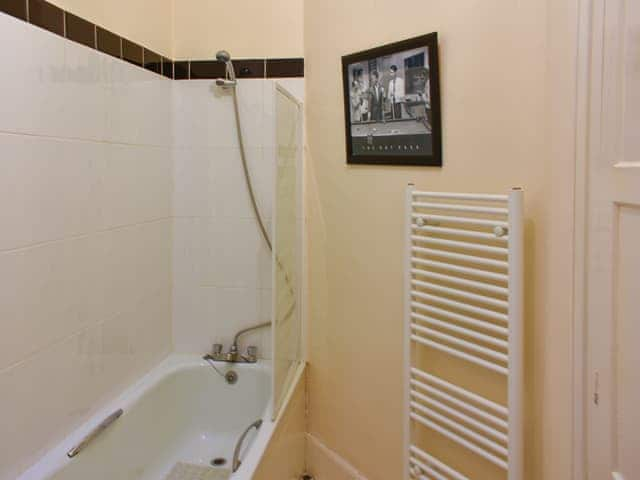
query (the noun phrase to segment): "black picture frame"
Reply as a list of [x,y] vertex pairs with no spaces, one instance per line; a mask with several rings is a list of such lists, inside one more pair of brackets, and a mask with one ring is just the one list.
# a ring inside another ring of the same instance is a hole
[[[442,132],[439,69],[438,36],[435,32],[348,55],[342,56],[346,147],[347,164],[422,166],[442,167]],[[386,87],[391,90],[391,85],[398,86],[399,82],[392,82],[393,78],[402,79],[402,101],[395,102],[396,97],[387,93],[379,94]],[[380,73],[380,67],[394,61],[386,72]],[[398,58],[403,60],[402,65],[398,66]],[[401,69],[403,76],[397,75]],[[366,75],[367,84],[362,78]],[[402,55],[413,53],[407,57]]]

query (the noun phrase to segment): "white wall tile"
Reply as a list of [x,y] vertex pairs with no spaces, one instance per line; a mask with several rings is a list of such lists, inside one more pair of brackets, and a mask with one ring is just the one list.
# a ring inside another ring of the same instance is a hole
[[198,147],[237,147],[237,141],[235,123],[232,116],[233,108],[231,93],[216,88],[213,80],[194,80],[186,82],[174,82],[173,91],[173,118],[174,142],[176,146],[193,148]]
[[[246,184],[239,149],[231,147],[211,147],[207,148],[174,148],[174,216],[224,217],[239,218],[255,218]],[[246,153],[250,175],[260,210],[265,219],[271,219],[275,168],[275,149],[247,148]]]
[[100,141],[106,139],[107,129],[107,83],[108,67],[111,58],[85,46],[74,42],[66,41],[64,45],[65,51],[65,59],[64,82],[62,88],[62,93],[65,107],[61,109],[57,122],[64,130],[62,135],[66,137],[95,140]]
[[[264,304],[271,299],[265,295],[265,290],[250,288],[196,287],[184,289],[175,288],[174,293],[174,302],[177,307],[179,302],[184,302],[185,309],[176,313],[179,315],[188,309],[190,315],[179,322],[178,331],[174,331],[176,351],[208,353],[214,343],[223,343],[228,348],[235,334],[242,329],[260,323],[269,321],[270,315],[269,307]],[[239,343],[243,352],[249,344],[259,346],[261,358],[269,354],[268,340],[264,337],[270,333],[268,329],[266,333],[261,331],[243,336]]]
[[244,79],[246,80],[238,80],[237,93],[242,130],[245,146],[250,147],[262,147],[264,143],[263,131],[265,127],[266,120],[264,114],[264,84],[269,80]]
[[174,172],[173,177],[173,215],[177,217],[208,217],[214,215],[214,203],[215,199],[213,177],[213,168],[219,155],[218,148],[194,148],[180,147],[173,149]]
[[208,244],[208,224],[211,220],[207,218],[173,218],[173,252],[172,256],[173,268],[173,281],[176,286],[185,286],[202,285],[207,277],[207,261],[210,248]]
[[173,137],[171,120],[172,114],[171,92],[173,85],[171,81],[154,73],[114,58],[109,58],[107,65],[106,97],[107,101],[107,127],[105,140],[112,142],[145,145],[171,146]]
[[[247,190],[236,135],[233,107],[229,94],[216,89],[211,81],[177,82],[174,92],[174,121],[177,146],[174,150],[174,215],[181,218],[174,219],[174,285],[173,332],[176,349],[180,351],[209,351],[213,342],[222,342],[228,345],[237,330],[271,318],[271,256],[260,235]],[[274,86],[272,81],[240,80],[238,90],[243,131],[246,142],[247,160],[258,203],[270,234],[275,168],[275,148],[264,149],[265,130],[270,120],[265,114],[267,84]],[[263,355],[270,355],[270,331],[248,335],[246,341],[258,345]]]
[[105,154],[98,164],[100,184],[99,185],[102,228],[109,228],[171,217],[172,185],[172,157],[170,148],[147,146],[138,146],[118,144],[107,144],[105,148]]
[[[242,165],[240,150],[235,148],[219,148],[212,169],[212,176],[214,203],[214,216],[220,217],[243,218],[254,218],[255,214],[252,208]],[[271,218],[264,214],[270,212],[270,207],[267,203],[273,189],[273,178],[272,171],[265,164],[262,148],[247,148],[246,157],[250,177],[260,210],[266,219]]]
[[42,29],[35,28],[31,25],[7,15],[0,15],[0,44],[12,47],[0,49],[0,76],[3,80],[0,90],[0,103],[2,114],[0,118],[0,131],[64,136],[67,126],[59,119],[66,107],[69,92],[65,85],[65,40]]
[[218,218],[207,221],[206,240],[207,256],[204,260],[206,268],[203,284],[208,286],[229,287],[250,287],[257,288],[270,286],[271,268],[271,254],[261,236],[256,220],[241,218]]
[[210,351],[213,343],[213,338],[212,334],[221,318],[217,313],[215,293],[215,288],[204,288],[196,284],[180,283],[173,286],[173,339],[175,352],[184,353],[206,353]]
[[97,245],[93,237],[85,236],[70,240],[49,243],[35,247],[0,254],[0,332],[0,370],[20,361],[32,354],[78,331],[82,326],[104,320],[106,315],[100,308],[100,268]]
[[96,167],[102,160],[104,149],[103,144],[10,134],[0,134],[0,220],[2,227],[0,238],[0,251],[91,232],[97,227],[99,210],[97,193],[98,179]]
[[179,285],[192,285],[216,287],[240,287],[271,288],[271,254],[262,239],[255,220],[240,218],[175,218],[174,223],[173,268],[174,282]]
[[[214,80],[194,80],[186,82],[175,82],[173,90],[174,139],[176,146],[189,147],[238,147],[237,134],[231,90],[222,90],[216,87]],[[239,80],[237,92],[244,137],[246,147],[261,147],[263,140],[262,130],[264,123],[263,80]]]
[[99,338],[96,329],[85,329],[73,336],[52,346],[44,352],[0,373],[0,390],[2,394],[3,407],[0,411],[0,423],[3,432],[20,432],[11,436],[11,441],[3,441],[0,451],[0,478],[4,480],[16,479],[18,473],[25,468],[48,448],[80,423],[90,410],[104,388],[99,377],[101,359],[98,353]]
[[141,298],[146,298],[154,292],[171,284],[172,269],[171,264],[171,240],[172,236],[171,221],[167,219],[103,232],[97,237],[102,274],[100,281],[102,308],[109,318],[132,308]]
[[69,41],[0,13],[0,42],[12,48],[0,49],[0,152],[0,352],[1,432],[21,432],[0,446],[0,479],[14,479],[22,469],[125,386],[172,350],[172,204],[173,174],[172,95],[173,81]]
[[0,411],[0,423],[3,432],[21,432],[11,437],[11,442],[3,442],[0,452],[0,479],[7,480],[16,478],[18,474],[70,431],[88,418],[105,402],[116,396],[131,381],[138,378],[170,352],[170,295],[167,289],[140,301],[134,309],[111,321],[86,328],[17,365],[0,372],[0,389],[3,393],[3,407]]

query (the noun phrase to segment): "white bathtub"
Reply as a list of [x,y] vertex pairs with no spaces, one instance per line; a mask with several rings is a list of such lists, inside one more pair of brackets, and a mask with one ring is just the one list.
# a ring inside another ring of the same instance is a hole
[[[163,480],[177,462],[202,465],[208,465],[213,458],[222,457],[227,459],[226,468],[230,469],[234,446],[242,432],[257,419],[263,419],[263,424],[259,431],[248,436],[243,451],[241,468],[230,478],[234,480],[250,480],[275,427],[269,418],[271,381],[270,364],[265,362],[249,365],[216,364],[221,371],[235,370],[239,377],[236,385],[229,385],[200,357],[192,355],[172,355],[84,425],[74,432],[21,476],[19,480]],[[65,454],[106,417],[121,407],[124,411],[123,415],[75,457],[70,459]]]

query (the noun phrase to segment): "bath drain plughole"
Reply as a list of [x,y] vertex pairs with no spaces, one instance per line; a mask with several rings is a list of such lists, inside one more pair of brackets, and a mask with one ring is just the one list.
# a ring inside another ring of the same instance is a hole
[[212,460],[211,460],[210,464],[215,467],[219,467],[224,466],[227,462],[227,460],[226,459],[222,457],[219,457]]

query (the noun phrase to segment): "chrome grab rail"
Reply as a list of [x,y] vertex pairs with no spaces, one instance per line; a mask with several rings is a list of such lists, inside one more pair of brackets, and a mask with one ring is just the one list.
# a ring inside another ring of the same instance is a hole
[[245,438],[251,430],[251,429],[255,428],[257,431],[261,426],[264,420],[260,419],[250,425],[242,434],[238,440],[235,447],[233,456],[232,465],[232,472],[236,472],[240,466],[241,462],[239,458],[241,448],[243,444]]
[[77,455],[114,422],[123,414],[123,409],[118,409],[106,418],[96,427],[82,439],[80,443],[79,443],[67,452],[67,457],[72,458]]

